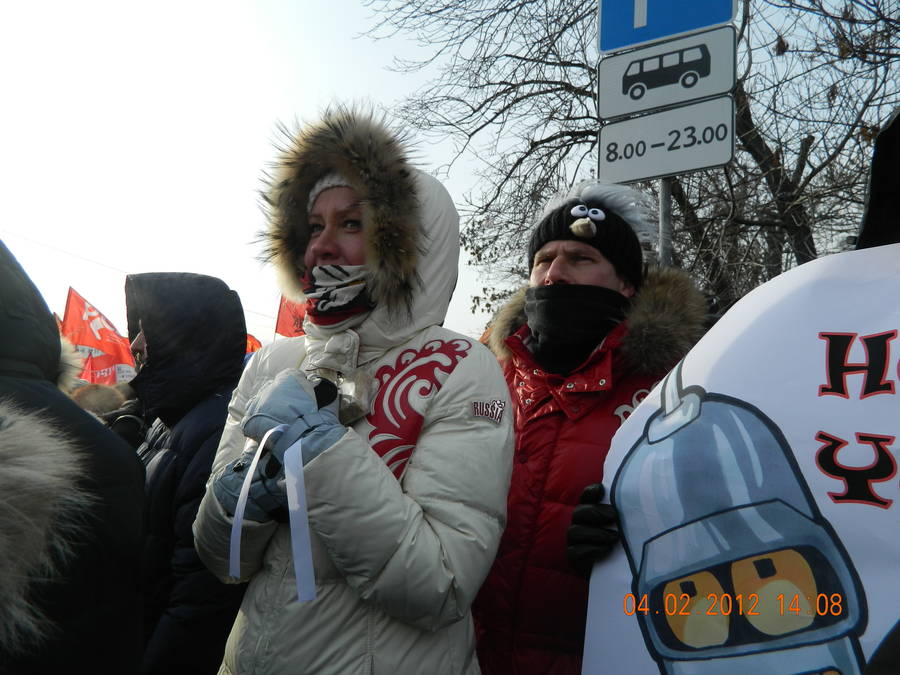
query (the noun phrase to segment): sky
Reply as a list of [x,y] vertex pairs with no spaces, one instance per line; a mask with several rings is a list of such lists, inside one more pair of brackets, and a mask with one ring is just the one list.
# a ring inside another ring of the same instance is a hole
[[[0,57],[4,103],[0,112],[0,235],[42,293],[50,309],[62,315],[70,285],[126,333],[124,279],[127,273],[171,271],[203,273],[221,278],[241,295],[249,331],[264,342],[272,340],[279,295],[273,270],[259,262],[260,245],[253,240],[265,224],[257,197],[263,170],[275,158],[276,124],[315,120],[328,103],[335,100],[390,106],[426,82],[427,74],[399,74],[388,69],[394,56],[428,56],[402,37],[380,42],[359,35],[372,25],[371,11],[355,0],[198,0],[139,3],[128,0],[52,0],[40,3],[0,3]],[[470,167],[459,163],[446,172],[453,144],[426,142],[420,138],[416,148],[419,167],[441,176],[458,206],[474,184]],[[459,282],[445,326],[471,336],[480,336],[489,316],[469,314],[470,298],[483,285],[462,257]]]

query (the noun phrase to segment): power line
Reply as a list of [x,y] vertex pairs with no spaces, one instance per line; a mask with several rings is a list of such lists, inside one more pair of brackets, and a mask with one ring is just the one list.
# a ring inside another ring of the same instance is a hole
[[41,242],[21,234],[13,232],[12,235],[33,244],[47,248],[85,261],[123,274],[130,274],[126,271],[121,269],[72,252],[53,245]]
[[[18,233],[5,230],[0,231],[26,241],[32,244],[53,250],[98,266],[106,268],[125,275],[131,274],[130,272],[84,256],[77,254],[54,245],[39,241]],[[244,312],[259,316],[269,320],[275,320],[275,316],[252,310],[244,307]]]
[[275,320],[275,316],[266,314],[252,310],[246,309],[243,310],[247,313],[254,314],[270,320]]

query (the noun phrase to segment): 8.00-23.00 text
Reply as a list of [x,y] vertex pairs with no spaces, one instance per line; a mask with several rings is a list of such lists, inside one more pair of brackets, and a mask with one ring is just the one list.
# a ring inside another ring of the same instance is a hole
[[612,163],[623,159],[627,160],[636,157],[643,157],[648,150],[663,148],[668,152],[689,148],[700,145],[726,141],[729,135],[728,127],[721,123],[715,126],[707,126],[698,132],[697,128],[689,125],[681,129],[670,130],[667,134],[668,142],[662,141],[649,144],[642,140],[625,144],[620,148],[619,143],[615,142],[607,143],[604,149],[606,162]]

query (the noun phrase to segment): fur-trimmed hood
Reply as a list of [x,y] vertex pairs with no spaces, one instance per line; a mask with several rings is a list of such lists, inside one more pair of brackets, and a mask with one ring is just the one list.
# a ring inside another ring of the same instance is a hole
[[56,322],[37,288],[7,247],[0,240],[0,348],[0,375],[7,375],[52,381],[64,394],[69,394],[76,388],[84,362],[71,343],[60,335]]
[[[626,316],[628,331],[620,347],[628,364],[634,371],[647,374],[667,369],[684,356],[704,333],[707,310],[706,301],[687,274],[674,268],[651,268],[646,275],[640,292],[634,299]],[[524,309],[526,286],[518,291],[497,314],[493,322],[488,344],[501,362],[508,361],[513,355],[505,341],[511,335],[521,328],[527,321]]]
[[51,628],[29,596],[32,585],[52,577],[54,570],[68,555],[68,540],[75,538],[73,531],[86,513],[91,499],[75,485],[81,473],[79,455],[71,441],[40,415],[23,411],[8,401],[0,401],[0,540],[0,632],[0,652],[14,653],[39,641]]
[[307,208],[309,194],[318,179],[336,169],[361,197],[369,291],[376,308],[358,331],[364,346],[379,342],[387,346],[425,327],[443,322],[456,281],[459,250],[458,214],[446,189],[434,178],[412,167],[403,138],[372,114],[339,106],[327,112],[321,121],[289,135],[287,147],[282,149],[264,197],[269,223],[264,236],[267,258],[275,264],[283,294],[294,301],[303,302],[302,277],[306,271],[303,260],[310,236]]

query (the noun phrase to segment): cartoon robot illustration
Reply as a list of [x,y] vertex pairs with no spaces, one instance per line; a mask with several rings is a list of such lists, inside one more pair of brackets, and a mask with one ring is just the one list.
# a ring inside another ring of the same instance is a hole
[[841,540],[819,511],[782,431],[757,408],[733,397],[707,392],[698,386],[682,387],[680,363],[663,383],[661,408],[649,418],[641,438],[628,452],[614,480],[610,498],[619,511],[625,547],[633,577],[634,608],[647,647],[663,673],[682,675],[779,675],[850,675],[860,673],[865,662],[858,640],[867,623],[867,607],[861,583]]

